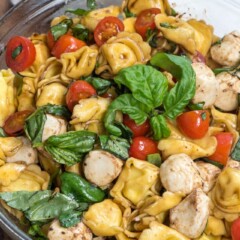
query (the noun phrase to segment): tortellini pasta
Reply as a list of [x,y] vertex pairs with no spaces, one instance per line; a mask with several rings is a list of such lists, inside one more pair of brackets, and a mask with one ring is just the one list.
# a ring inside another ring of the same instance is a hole
[[14,86],[15,80],[14,82],[15,77],[14,73],[9,69],[5,70],[0,70],[0,117],[0,127],[2,127],[7,118],[13,113],[14,113],[17,107],[16,94],[16,90]]
[[209,216],[206,227],[204,231],[206,234],[216,236],[226,235],[226,231],[225,226],[223,220],[221,220],[215,217],[211,216]]
[[144,42],[142,38],[139,34],[135,33],[123,32],[119,32],[116,36],[111,38],[105,43],[100,47],[99,52],[98,65],[95,70],[96,74],[100,75],[105,78],[110,78],[118,73],[121,69],[137,64],[145,64],[150,58],[151,49],[148,43]]
[[127,208],[127,207],[137,205],[139,201],[143,200],[149,196],[156,194],[159,190],[160,187],[159,168],[150,163],[133,158],[129,158],[126,162],[124,167],[116,183],[112,189],[111,188],[110,195],[115,199],[113,200],[117,202],[121,205]]
[[204,55],[206,55],[211,45],[213,37],[213,28],[202,21],[193,20],[185,21],[177,17],[169,16],[166,15],[162,13],[155,16],[155,21],[156,25],[162,32],[164,37],[169,40],[180,45],[193,55],[197,51]]

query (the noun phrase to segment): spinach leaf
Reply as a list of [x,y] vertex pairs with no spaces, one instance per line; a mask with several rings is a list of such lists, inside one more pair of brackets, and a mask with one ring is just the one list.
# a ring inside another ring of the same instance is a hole
[[109,88],[112,84],[111,81],[96,77],[88,77],[85,79],[83,79],[92,85],[96,90],[99,96],[100,95],[101,95],[105,93]]
[[130,144],[126,139],[117,137],[112,135],[109,136],[105,135],[101,135],[100,137],[99,135],[100,144],[101,148],[113,154],[123,160],[125,160],[129,158],[129,154],[128,151],[130,147]]
[[104,120],[104,124],[109,133],[118,137],[122,135],[122,133],[121,128],[120,128],[114,124],[117,111],[120,111],[124,113],[129,115],[131,119],[133,119],[137,124],[141,124],[146,120],[148,116],[149,108],[144,104],[143,104],[137,100],[130,94],[125,94],[121,95],[112,102],[109,107],[108,110],[105,115]]
[[78,202],[79,204],[83,202],[90,203],[92,203],[99,202],[103,200],[105,196],[105,192],[101,189],[93,185],[83,178],[78,175],[74,173],[66,172],[65,172],[60,176],[61,184],[61,192]]
[[73,23],[72,19],[64,19],[64,20],[57,24],[53,26],[52,26],[50,30],[52,34],[55,41],[59,39],[62,35],[66,34],[72,25]]
[[234,148],[231,154],[231,157],[232,159],[240,162],[240,139],[239,139]]
[[152,128],[153,132],[153,138],[156,140],[158,140],[162,138],[166,138],[169,137],[171,132],[167,125],[165,117],[162,115],[156,115],[158,116],[153,116],[150,120],[150,124]]
[[90,11],[91,10],[87,10],[78,8],[79,9],[68,9],[64,12],[68,12],[79,16],[86,16]]
[[0,128],[0,137],[6,137],[7,136],[4,130],[2,129],[4,128]]
[[72,26],[72,32],[74,37],[83,41],[88,42],[90,37],[90,32],[87,28],[80,24],[76,24],[73,28]]
[[59,221],[61,226],[67,228],[74,226],[80,222],[81,221],[81,217],[83,212],[74,210],[70,210],[72,211],[66,212],[64,213],[59,216]]
[[47,119],[46,114],[51,114],[57,116],[61,116],[67,119],[71,118],[70,117],[70,113],[68,109],[64,106],[48,104],[39,108],[32,114],[26,119],[24,129],[27,136],[31,141],[34,147],[42,145],[42,135],[44,127],[46,120]]
[[169,117],[167,118],[173,119],[181,113],[193,97],[195,93],[196,89],[196,78],[195,73],[190,63],[187,59],[183,57],[170,54],[162,53],[156,53],[149,62],[154,66],[159,67],[171,73],[178,81],[165,97],[163,101],[163,105],[165,110],[164,116]]
[[118,74],[114,79],[115,83],[124,85],[130,89],[134,98],[140,102],[148,106],[149,111],[161,105],[166,94],[168,89],[168,82],[166,77],[159,71],[150,66],[142,65],[135,65],[121,70]]
[[45,150],[52,156],[55,161],[59,163],[68,165],[69,166],[81,161],[84,154],[85,154],[93,149],[95,141],[96,141],[96,134],[92,132],[86,131],[71,131],[60,135],[54,136],[49,137],[45,142],[44,145]]
[[87,0],[87,8],[92,10],[95,9],[96,9],[97,5],[96,0]]

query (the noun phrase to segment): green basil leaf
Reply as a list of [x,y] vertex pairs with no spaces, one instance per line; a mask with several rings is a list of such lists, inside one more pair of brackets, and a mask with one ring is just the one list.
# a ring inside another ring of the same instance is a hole
[[162,162],[161,157],[159,153],[153,153],[155,154],[151,154],[147,155],[147,161],[152,164],[158,167],[160,167]]
[[133,135],[133,133],[130,128],[129,128],[121,122],[115,122],[114,125],[120,129],[122,133],[121,137],[130,141],[132,139]]
[[79,16],[85,16],[90,12],[92,11],[88,10],[77,8],[79,9],[68,9],[64,12],[68,12]]
[[157,66],[171,73],[178,81],[165,97],[163,101],[163,104],[165,111],[164,115],[169,118],[173,119],[181,113],[182,113],[184,109],[188,104],[195,94],[196,88],[196,78],[195,73],[192,67],[190,62],[184,57],[163,53],[156,53],[149,62],[154,66]]
[[6,137],[7,136],[4,130],[2,129],[4,128],[0,128],[0,137]]
[[189,103],[187,107],[191,110],[203,110],[203,109],[205,102],[200,102],[195,104],[193,103]]
[[16,59],[17,55],[18,57],[19,55],[22,51],[23,48],[22,45],[17,46],[14,50],[13,50],[11,55],[12,57],[12,59]]
[[103,150],[110,152],[119,158],[123,160],[127,160],[129,157],[129,153],[130,143],[125,139],[121,138],[111,135],[109,136],[105,135],[101,135],[100,137],[99,135],[100,145]]
[[72,32],[74,37],[83,41],[88,42],[90,37],[90,32],[87,28],[80,24],[76,24],[73,28],[72,26]]
[[42,225],[41,227],[42,224],[37,223],[32,225],[31,225],[29,229],[28,228],[28,233],[29,235],[34,237],[34,239],[42,240],[46,240],[48,239],[46,235],[44,233],[42,229]]
[[240,139],[239,139],[234,148],[231,154],[231,157],[232,159],[240,162]]
[[85,79],[83,79],[92,85],[96,90],[98,94],[98,95],[102,95],[103,94],[112,86],[112,82],[111,81],[96,77],[88,77]]
[[164,28],[172,29],[176,29],[177,27],[170,24],[171,23],[166,22],[162,22],[161,24],[160,22],[160,26]]
[[92,132],[86,131],[71,131],[60,135],[54,136],[49,137],[45,142],[44,145],[45,150],[52,156],[55,161],[61,163],[61,164],[72,165],[82,160],[82,156],[92,150],[94,146],[96,139],[96,134]]
[[124,7],[124,13],[126,17],[126,18],[135,17],[136,17],[136,14],[133,13],[129,11],[130,10],[126,7],[125,9]]
[[61,184],[61,192],[73,199],[79,203],[85,202],[88,203],[92,203],[99,202],[103,200],[105,196],[105,192],[101,189],[100,188],[93,185],[83,178],[78,175],[74,173],[66,172],[65,172],[60,176]]
[[91,9],[96,9],[97,5],[96,0],[87,0],[87,8],[93,10]]
[[149,109],[145,104],[143,104],[135,99],[131,94],[123,94],[116,98],[110,105],[105,115],[104,120],[104,124],[109,133],[118,137],[122,135],[122,133],[121,128],[120,128],[114,124],[117,111],[120,111],[124,113],[129,115],[130,118],[134,120],[137,124],[141,124],[147,120]]
[[149,28],[148,30],[147,28],[146,37],[147,41],[152,48],[157,48],[157,40],[158,30],[156,29],[153,30]]
[[218,68],[213,69],[214,74],[217,75],[223,72],[230,72],[235,70],[236,68],[236,66],[234,66],[230,67]]
[[153,138],[156,140],[160,140],[160,139],[169,137],[171,132],[169,128],[168,127],[165,117],[162,115],[156,115],[158,116],[153,116],[150,120],[150,124],[153,131]]
[[130,89],[134,98],[140,102],[148,106],[149,111],[161,105],[166,94],[168,89],[168,82],[166,77],[159,71],[150,66],[144,65],[135,65],[121,70],[118,74],[113,80],[118,84],[124,85]]
[[67,228],[72,227],[79,223],[81,221],[81,217],[83,213],[79,211],[74,210],[70,210],[72,211],[66,212],[64,213],[59,216],[59,221],[61,226]]
[[62,35],[66,34],[72,25],[73,23],[72,19],[64,19],[64,20],[57,24],[53,26],[52,26],[50,30],[52,34],[55,41],[59,39]]

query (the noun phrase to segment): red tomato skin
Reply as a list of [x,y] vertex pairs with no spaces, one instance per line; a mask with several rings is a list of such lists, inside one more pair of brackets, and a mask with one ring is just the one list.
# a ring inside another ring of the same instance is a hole
[[[34,45],[28,38],[21,36],[16,36],[12,38],[11,38],[7,44],[6,48],[6,52],[5,59],[7,66],[13,70],[14,71],[19,72],[23,71],[32,65],[35,60],[36,56],[36,50]],[[13,58],[12,55],[13,51],[19,46],[23,46],[21,51],[16,58]]]
[[239,218],[235,220],[232,224],[231,228],[231,232],[232,240],[240,240],[240,218]]
[[210,122],[210,116],[208,111],[204,110],[197,110],[193,111],[185,112],[178,116],[176,120],[178,126],[181,131],[182,132],[188,137],[194,139],[199,139],[205,136],[208,130]]
[[132,143],[130,147],[129,152],[130,157],[133,157],[141,160],[145,160],[147,159],[147,155],[157,153],[159,152],[157,147],[157,143],[151,139],[143,136],[139,136],[141,137],[137,137],[133,138]]
[[161,11],[159,8],[151,8],[141,11],[137,17],[135,24],[135,28],[136,32],[140,34],[143,38],[144,40],[146,37],[146,33],[148,29],[154,30],[156,27],[154,19],[155,15],[156,15],[162,12]]
[[61,54],[71,52],[73,52],[79,49],[84,46],[86,46],[86,44],[85,42],[78,39],[74,37],[67,34],[63,35],[58,39],[53,47],[51,52],[53,56],[57,57],[55,58],[60,58]]
[[78,103],[80,99],[85,99],[97,94],[97,93],[93,86],[87,82],[83,80],[77,80],[71,84],[66,95],[66,102],[69,110],[72,111],[73,111],[74,106]]
[[28,110],[23,110],[25,111],[16,112],[9,116],[7,120],[5,122],[3,129],[8,136],[17,136],[23,133],[23,131],[26,118],[32,114],[32,111]]
[[52,50],[52,49],[54,46],[56,42],[52,34],[51,30],[49,30],[47,34],[47,44],[50,50]]
[[217,146],[215,151],[212,155],[208,157],[209,159],[220,163],[224,165],[226,165],[229,156],[231,151],[231,149],[233,142],[233,137],[232,133],[228,132],[222,132],[215,135],[215,136],[217,140]]
[[95,28],[94,33],[94,39],[97,45],[100,46],[103,44],[110,38],[117,35],[118,33],[124,30],[124,25],[122,21],[116,17],[110,16],[103,18],[97,25]]
[[148,119],[142,124],[141,125],[137,125],[134,120],[132,120],[129,116],[125,114],[123,117],[123,121],[124,125],[126,125],[133,133],[133,137],[144,136],[149,132],[150,128],[150,124]]

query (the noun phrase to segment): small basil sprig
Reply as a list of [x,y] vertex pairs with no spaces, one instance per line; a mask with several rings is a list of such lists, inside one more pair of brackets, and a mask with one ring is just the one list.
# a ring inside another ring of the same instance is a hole
[[55,136],[52,136],[47,139],[44,143],[44,148],[53,158],[56,162],[70,166],[81,161],[84,155],[93,149],[96,139],[96,134],[92,132],[86,131],[71,131],[66,133]]
[[4,128],[0,128],[0,137],[6,137],[7,136],[4,130],[2,129]]
[[76,38],[86,42],[89,41],[90,37],[90,32],[86,27],[81,24],[77,24],[71,28],[72,30],[73,36]]
[[53,26],[52,26],[50,30],[52,34],[55,41],[59,39],[60,37],[61,36],[67,33],[70,28],[73,24],[73,23],[72,19],[64,19],[64,20],[57,24]]
[[64,119],[69,119],[71,115],[70,114],[69,110],[64,106],[48,104],[39,108],[32,114],[26,119],[24,127],[25,132],[27,136],[31,141],[33,145],[33,147],[36,147],[42,145],[42,135],[44,127],[46,120],[47,119],[46,114],[51,114],[55,116],[60,116],[66,118]]
[[92,10],[95,9],[96,9],[97,5],[96,0],[87,0],[87,8]]
[[112,86],[112,82],[108,80],[97,77],[93,77],[91,76],[84,79],[84,80],[91,84],[96,90],[98,94],[98,95],[102,95],[103,94]]
[[68,9],[64,12],[68,12],[79,16],[86,16],[90,11],[91,13],[91,10],[87,10],[78,8],[79,9]]

